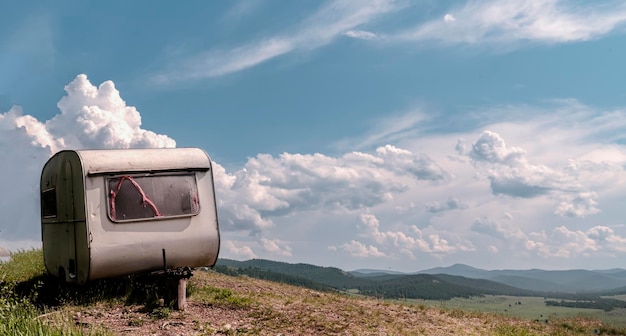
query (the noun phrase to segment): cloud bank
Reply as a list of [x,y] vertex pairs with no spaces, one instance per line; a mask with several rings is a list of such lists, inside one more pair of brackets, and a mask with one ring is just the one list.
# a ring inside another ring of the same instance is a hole
[[[213,163],[221,228],[224,240],[222,256],[245,259],[258,257],[285,260],[303,258],[305,246],[333,260],[342,257],[388,262],[407,260],[455,260],[505,253],[529,262],[551,259],[568,260],[592,260],[623,257],[626,235],[624,222],[617,214],[626,184],[626,148],[617,141],[626,116],[625,110],[599,111],[575,102],[563,101],[550,108],[553,113],[521,105],[526,114],[505,113],[524,116],[523,120],[502,120],[490,123],[483,129],[468,129],[464,133],[442,134],[429,138],[412,133],[406,126],[406,118],[392,119],[403,123],[404,127],[385,126],[385,130],[396,129],[403,131],[396,144],[380,144],[370,150],[348,151],[339,155],[287,153],[277,155],[259,154],[250,158],[241,167],[228,171],[218,163]],[[12,249],[38,245],[40,240],[38,184],[41,167],[52,154],[61,149],[98,148],[173,147],[176,142],[167,136],[143,129],[139,112],[123,100],[111,80],[94,87],[84,75],[79,75],[65,87],[66,94],[58,103],[59,113],[43,123],[15,107],[0,115],[1,168],[7,193],[0,197],[0,209],[6,216],[0,224],[0,245]],[[365,136],[367,143],[390,137]],[[412,125],[419,127],[421,119],[412,118]],[[570,116],[564,125],[562,115]]]

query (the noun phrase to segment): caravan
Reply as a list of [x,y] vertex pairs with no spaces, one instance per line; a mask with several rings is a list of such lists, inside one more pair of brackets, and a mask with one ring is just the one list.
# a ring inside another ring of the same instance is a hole
[[175,148],[169,149],[77,150],[67,150],[56,153],[44,166],[41,177],[41,223],[44,259],[47,270],[67,282],[82,283],[92,280],[158,270],[164,268],[173,269],[187,267],[214,266],[218,255],[220,240],[211,160],[203,150],[195,148]]

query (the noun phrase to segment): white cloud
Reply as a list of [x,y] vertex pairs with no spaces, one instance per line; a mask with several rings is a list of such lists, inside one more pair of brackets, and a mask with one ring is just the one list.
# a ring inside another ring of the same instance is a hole
[[66,147],[75,148],[128,148],[175,147],[175,141],[167,136],[158,134],[141,128],[141,116],[135,107],[126,105],[112,81],[105,81],[97,87],[91,84],[86,75],[81,74],[65,87],[66,94],[57,105],[62,112],[46,122],[46,129],[57,138],[63,139],[63,143]]
[[564,259],[595,255],[596,254],[614,257],[616,253],[621,253],[626,252],[626,238],[616,234],[612,228],[605,226],[594,226],[586,231],[578,230],[571,230],[563,226],[555,227],[548,235],[544,232],[535,232],[530,235],[533,240],[529,240],[527,248],[535,251],[541,256],[547,258],[560,258]]
[[389,145],[385,145],[376,149],[376,153],[382,158],[389,167],[395,170],[397,174],[401,175],[405,174],[409,174],[413,175],[417,178],[427,180],[440,180],[448,178],[448,174],[424,153],[415,154],[407,150],[402,149]]
[[[572,178],[563,172],[557,171],[541,164],[530,163],[525,156],[526,151],[516,147],[508,148],[499,134],[489,131],[484,131],[480,137],[472,146],[468,154],[474,164],[485,170],[493,195],[501,194],[515,197],[528,198],[536,197],[558,192],[576,191],[579,187]],[[457,152],[460,147],[457,143]]]
[[444,18],[444,22],[447,22],[448,23],[456,21],[455,17],[451,14],[447,13],[449,14],[445,14]]
[[375,246],[369,245],[364,244],[355,240],[351,240],[350,242],[343,244],[339,246],[332,246],[329,248],[332,252],[340,249],[350,254],[351,256],[363,258],[372,257],[385,257],[384,253],[380,252]]
[[504,141],[499,134],[487,130],[483,132],[479,139],[472,145],[472,149],[469,153],[470,157],[476,161],[483,161],[491,163],[497,163],[511,165],[522,160],[525,153],[523,149],[515,147],[507,148]]
[[196,54],[182,60],[176,59],[168,70],[153,77],[153,81],[159,84],[169,84],[183,80],[216,77],[243,70],[260,64],[282,55],[297,51],[306,51],[325,46],[346,32],[353,31],[352,36],[362,38],[367,35],[353,29],[398,8],[394,1],[386,0],[377,0],[365,2],[354,0],[334,0],[326,3],[315,13],[301,22],[300,26],[287,28],[284,33],[269,37],[228,49],[211,50]]
[[535,41],[545,43],[561,43],[591,40],[620,29],[626,20],[626,6],[620,1],[579,3],[560,0],[471,0],[463,7],[452,10],[444,16],[444,20],[435,20],[417,25],[411,29],[398,35],[397,39],[420,41],[430,40],[448,44],[508,44],[529,41]]
[[425,234],[415,226],[410,226],[407,231],[413,231],[411,232],[393,231],[389,230],[383,231],[380,228],[380,223],[378,219],[375,215],[368,213],[360,214],[360,223],[357,227],[360,231],[361,236],[372,240],[378,244],[386,246],[389,251],[403,251],[412,255],[415,252],[425,252],[437,256],[453,253],[466,248],[462,246],[453,246],[445,239],[438,234]]
[[287,256],[288,257],[292,255],[292,248],[287,245],[283,242],[277,239],[273,239],[261,238],[260,242],[264,250],[269,253],[275,255]]
[[307,155],[284,153],[276,157],[264,153],[249,159],[243,168],[233,173],[228,173],[217,164],[215,170],[217,192],[220,196],[219,204],[222,210],[223,230],[250,230],[255,233],[273,225],[271,218],[304,211],[325,209],[349,211],[376,206],[392,199],[394,194],[402,193],[407,190],[407,185],[419,182],[444,181],[449,175],[424,154],[416,154],[403,149],[388,145],[378,148],[374,154],[357,152],[348,153],[339,157],[332,157],[320,154]]
[[252,259],[257,257],[255,253],[253,252],[252,248],[248,246],[241,242],[237,242],[230,240],[226,240],[221,243],[221,246],[225,248],[229,254],[236,258],[240,258],[245,260]]
[[606,249],[610,251],[622,252],[626,252],[626,238],[622,237],[614,232],[612,228],[605,226],[596,226],[586,231],[586,235],[591,239],[595,240],[600,245]]
[[555,209],[554,213],[560,216],[573,217],[583,217],[600,212],[600,211],[597,207],[597,203],[593,198],[597,198],[597,194],[592,192],[581,192],[576,195],[569,200],[558,203]]
[[596,242],[590,238],[581,230],[571,231],[563,226],[559,226],[552,231],[550,235],[544,238],[544,241],[539,246],[538,252],[546,257],[552,257],[569,258],[574,256],[577,254],[598,252],[598,247]]
[[93,86],[85,75],[80,75],[65,87],[67,95],[62,98],[58,105],[61,112],[44,123],[29,115],[23,115],[21,108],[16,106],[4,113],[0,114],[0,160],[4,163],[0,167],[0,175],[5,176],[3,190],[11,190],[10,195],[0,198],[0,210],[5,218],[0,223],[0,241],[9,248],[14,245],[9,242],[21,241],[25,247],[33,246],[30,243],[40,240],[39,197],[39,179],[42,166],[52,154],[63,149],[100,148],[159,147],[173,147],[176,143],[168,137],[141,128],[141,118],[135,107],[127,106],[110,80],[103,83],[98,87]]
[[344,35],[353,38],[367,40],[375,40],[380,38],[380,36],[374,33],[367,31],[355,29],[356,30],[350,30],[344,33]]

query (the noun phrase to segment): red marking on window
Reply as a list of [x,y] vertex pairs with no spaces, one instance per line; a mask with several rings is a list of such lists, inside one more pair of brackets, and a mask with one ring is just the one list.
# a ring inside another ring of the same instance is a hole
[[147,204],[149,205],[155,214],[155,217],[161,217],[163,216],[158,209],[156,205],[145,193],[139,184],[130,176],[121,176],[119,181],[115,189],[116,190],[111,190],[110,202],[110,206],[111,216],[113,220],[117,220],[116,215],[115,200],[124,180],[128,180],[135,188],[140,194],[142,198],[142,202],[144,205]]

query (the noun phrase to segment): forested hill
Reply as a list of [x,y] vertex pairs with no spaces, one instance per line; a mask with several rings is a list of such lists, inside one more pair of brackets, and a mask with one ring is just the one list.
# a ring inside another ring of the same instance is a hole
[[356,292],[365,295],[378,297],[393,298],[449,299],[455,297],[463,297],[478,296],[487,294],[514,295],[521,296],[534,295],[531,291],[523,290],[488,280],[472,279],[457,276],[418,274],[414,275],[398,274],[388,274],[368,276],[355,276],[338,268],[328,267],[322,267],[306,264],[292,264],[259,259],[250,260],[243,262],[226,259],[219,259],[215,271],[231,275],[236,274],[276,281],[317,289],[348,291]]
[[441,267],[420,271],[419,274],[446,274],[477,279],[483,279],[490,280],[509,285],[515,287],[533,291],[546,293],[553,292],[576,293],[606,292],[617,288],[622,287],[626,284],[626,270],[621,269],[601,270],[584,270],[580,269],[566,270],[543,270],[539,269],[519,270],[484,270],[461,264],[457,264],[447,267]]

